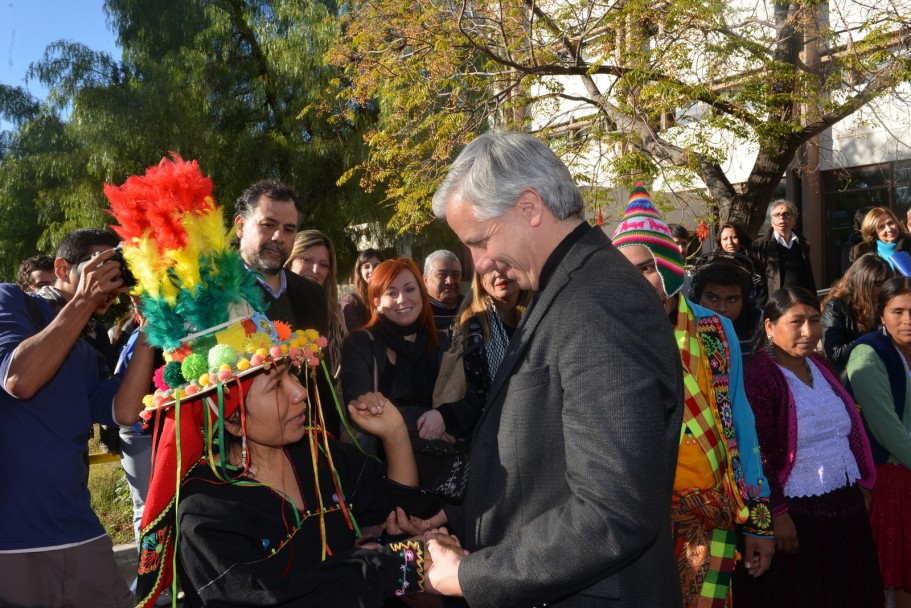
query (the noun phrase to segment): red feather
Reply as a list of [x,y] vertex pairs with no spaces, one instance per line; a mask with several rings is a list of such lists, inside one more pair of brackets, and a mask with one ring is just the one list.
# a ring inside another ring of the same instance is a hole
[[212,197],[213,183],[210,178],[203,176],[196,161],[185,162],[178,154],[172,152],[170,160],[165,158],[156,166],[149,167],[143,176],[130,176],[122,186],[105,185],[104,191],[111,204],[110,212],[120,224],[113,228],[128,243],[150,232],[155,235],[159,252],[182,248],[187,244],[187,235],[180,221],[186,213],[197,215],[210,209],[215,205]]

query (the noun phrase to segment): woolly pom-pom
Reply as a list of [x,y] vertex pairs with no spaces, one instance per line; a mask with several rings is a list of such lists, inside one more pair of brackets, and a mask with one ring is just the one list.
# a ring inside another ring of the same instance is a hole
[[164,371],[166,366],[160,366],[153,374],[153,383],[156,389],[163,391],[168,389],[169,387],[163,377]]
[[175,388],[185,383],[186,381],[184,374],[182,372],[182,364],[176,361],[170,361],[165,367],[163,371],[163,378],[168,387]]
[[181,364],[183,377],[190,381],[199,377],[208,371],[208,365],[204,357],[196,353],[194,353],[187,356]]
[[240,371],[244,371],[250,368],[250,361],[246,358],[241,358],[237,363],[237,369]]
[[290,338],[292,333],[292,329],[290,325],[281,321],[273,321],[279,341],[286,341]]
[[210,349],[208,356],[208,366],[211,368],[219,368],[223,365],[233,366],[238,360],[238,354],[234,348],[225,344],[218,344]]

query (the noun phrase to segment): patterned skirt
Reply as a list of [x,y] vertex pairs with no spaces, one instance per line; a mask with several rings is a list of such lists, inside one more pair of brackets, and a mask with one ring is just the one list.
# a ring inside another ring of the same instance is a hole
[[797,532],[798,550],[791,554],[775,552],[770,570],[758,578],[749,577],[741,563],[735,570],[732,588],[735,608],[777,608],[819,606],[830,608],[881,608],[884,604],[884,594],[868,515],[860,489],[855,485],[836,490],[823,495],[788,499],[789,511]]
[[894,464],[877,465],[877,481],[873,491],[870,518],[883,580],[885,586],[911,590],[911,508],[911,471],[902,465]]

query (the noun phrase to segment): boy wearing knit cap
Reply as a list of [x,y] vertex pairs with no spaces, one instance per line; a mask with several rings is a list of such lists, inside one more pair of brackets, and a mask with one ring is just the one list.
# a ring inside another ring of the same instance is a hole
[[752,576],[760,576],[769,568],[774,551],[768,486],[762,470],[753,415],[744,391],[739,342],[730,320],[693,303],[679,293],[684,283],[683,260],[670,232],[642,184],[637,184],[631,195],[623,220],[614,233],[612,242],[655,288],[674,327],[684,372],[685,403],[672,506],[673,533],[685,607],[722,607],[729,605],[731,575],[737,562],[735,524],[743,524],[743,565]]

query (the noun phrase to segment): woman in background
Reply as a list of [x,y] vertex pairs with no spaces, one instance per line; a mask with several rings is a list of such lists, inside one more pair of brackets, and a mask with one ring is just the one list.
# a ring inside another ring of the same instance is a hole
[[755,303],[761,309],[764,305],[768,297],[766,282],[764,274],[761,270],[756,272],[763,267],[758,261],[753,252],[752,247],[753,240],[742,226],[736,223],[727,223],[720,226],[716,236],[715,253],[740,254],[746,256],[752,264],[752,274],[755,286]]
[[326,235],[316,230],[305,230],[297,233],[291,254],[285,265],[291,271],[320,285],[323,289],[328,310],[328,350],[329,358],[333,365],[333,376],[337,378],[341,357],[341,345],[347,330],[339,306],[337,276],[337,257],[333,243]]
[[[462,365],[465,382],[464,395],[453,401],[436,403],[436,408],[424,414],[418,422],[419,435],[425,439],[438,439],[445,433],[454,439],[467,440],[486,403],[486,396],[515,329],[532,296],[530,291],[520,289],[516,283],[498,271],[494,270],[484,275],[475,272],[472,282],[471,298],[457,316],[452,342],[451,353],[460,352],[458,364]],[[445,387],[436,386],[434,400],[451,398],[440,391]]]
[[716,252],[739,253],[752,257],[752,239],[740,225],[735,223],[729,223],[721,225],[716,235]]
[[345,295],[341,301],[342,310],[346,326],[349,332],[359,328],[366,324],[371,319],[371,306],[367,294],[369,280],[378,265],[385,260],[384,254],[376,249],[369,248],[359,253],[354,270],[354,293]]
[[861,234],[863,240],[852,248],[850,259],[852,263],[865,254],[870,253],[877,254],[892,265],[891,259],[893,254],[902,251],[911,253],[911,238],[906,231],[904,225],[889,208],[877,207],[867,213],[861,225]]
[[830,362],[841,371],[846,366],[855,341],[864,334],[875,329],[878,322],[876,315],[877,299],[882,286],[893,274],[889,264],[880,256],[873,254],[865,254],[856,260],[848,269],[844,276],[834,284],[823,302],[822,324],[823,330],[822,340],[824,351]]
[[877,474],[877,482],[873,489],[870,516],[884,587],[894,589],[895,608],[911,608],[911,511],[908,507],[911,496],[911,398],[909,378],[909,362],[911,358],[911,279],[900,275],[889,279],[883,286],[878,298],[877,315],[884,330],[868,333],[857,341],[848,361],[847,372],[855,399],[860,407],[871,441]]

